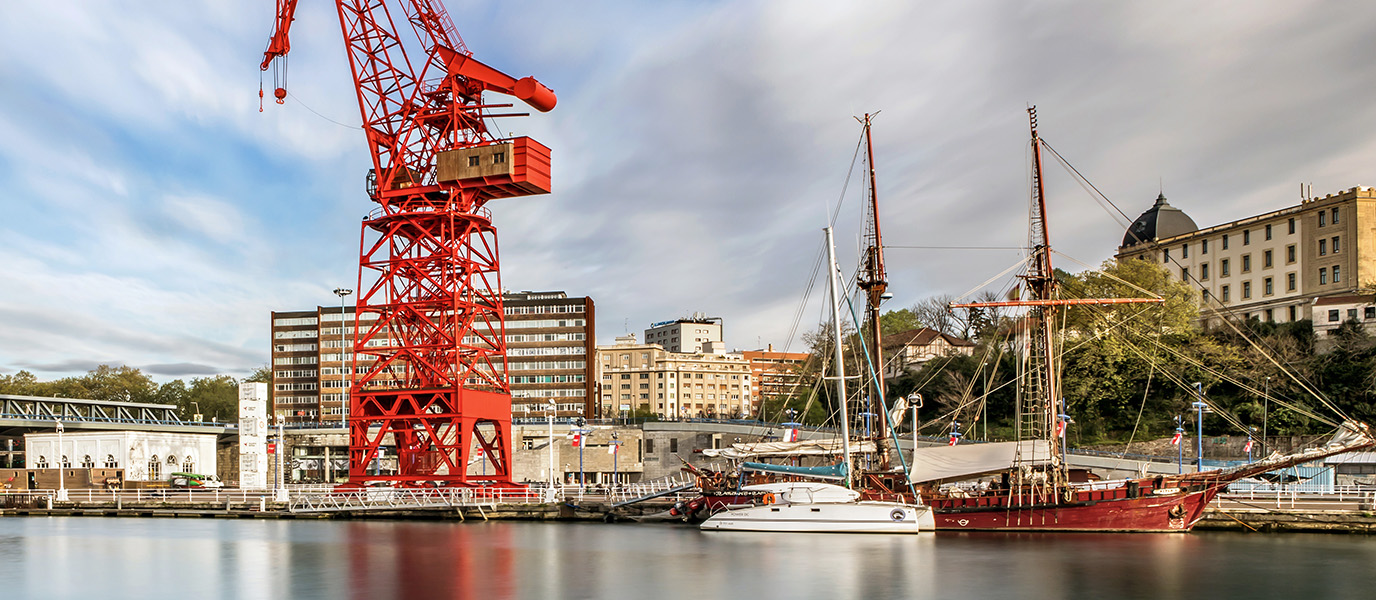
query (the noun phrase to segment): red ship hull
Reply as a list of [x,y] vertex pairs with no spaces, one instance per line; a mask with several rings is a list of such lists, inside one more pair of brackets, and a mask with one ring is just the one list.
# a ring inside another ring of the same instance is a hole
[[1002,531],[1153,532],[1188,532],[1202,517],[1205,509],[1221,488],[1212,485],[1192,490],[1169,488],[1159,490],[1163,495],[1147,490],[1135,497],[1129,497],[1124,488],[1075,492],[1071,502],[1062,500],[1040,503],[1030,496],[986,495],[964,498],[943,498],[931,500],[937,530]]

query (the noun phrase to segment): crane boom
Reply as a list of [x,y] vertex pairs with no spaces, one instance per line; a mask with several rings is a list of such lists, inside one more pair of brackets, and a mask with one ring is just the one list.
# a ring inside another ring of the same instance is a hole
[[[378,206],[363,222],[352,365],[341,359],[341,372],[349,374],[346,418],[350,432],[350,481],[353,486],[375,481],[406,485],[465,485],[477,479],[511,485],[511,405],[496,232],[484,203],[494,199],[550,192],[549,149],[527,137],[496,139],[486,125],[491,118],[516,115],[490,112],[511,105],[484,103],[484,91],[515,96],[543,113],[558,103],[554,92],[531,77],[516,79],[473,58],[440,2],[429,0],[335,0],[367,144],[373,164],[368,177],[368,195]],[[264,70],[286,59],[297,0],[278,0],[275,27],[260,67]],[[369,471],[389,436],[397,449],[398,473],[382,475]],[[482,476],[469,466],[473,456],[483,457]],[[287,95],[281,78],[274,94],[280,103]]]

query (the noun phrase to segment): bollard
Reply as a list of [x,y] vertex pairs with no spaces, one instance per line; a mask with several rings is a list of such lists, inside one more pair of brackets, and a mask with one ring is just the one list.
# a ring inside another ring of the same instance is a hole
[[262,512],[266,511],[266,496],[260,496],[260,500],[259,511]]
[[53,497],[50,495],[46,497],[47,499],[47,509],[52,511],[53,507]]

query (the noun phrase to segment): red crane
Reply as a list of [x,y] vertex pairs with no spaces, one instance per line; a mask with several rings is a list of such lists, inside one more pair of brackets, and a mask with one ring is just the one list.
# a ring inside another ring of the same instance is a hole
[[[526,137],[498,138],[488,129],[488,118],[526,115],[493,112],[513,105],[484,103],[484,91],[513,96],[543,112],[556,105],[555,93],[532,78],[515,79],[472,58],[440,2],[429,0],[336,0],[336,5],[373,166],[367,180],[368,195],[379,205],[363,220],[357,305],[347,413],[351,486],[379,481],[402,485],[465,485],[483,481],[512,484],[511,413],[497,239],[486,201],[550,192],[550,149]],[[278,67],[277,101],[285,100],[285,61],[297,0],[277,0],[277,21],[260,68]],[[395,476],[368,472],[388,437],[396,448],[399,468]],[[470,464],[481,456],[482,468]]]

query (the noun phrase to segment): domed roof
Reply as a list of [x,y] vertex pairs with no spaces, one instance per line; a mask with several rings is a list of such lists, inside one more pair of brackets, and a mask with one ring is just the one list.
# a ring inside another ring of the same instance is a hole
[[1153,207],[1141,214],[1125,233],[1121,247],[1125,247],[1197,231],[1199,228],[1191,218],[1180,210],[1168,204],[1163,193],[1158,196]]

